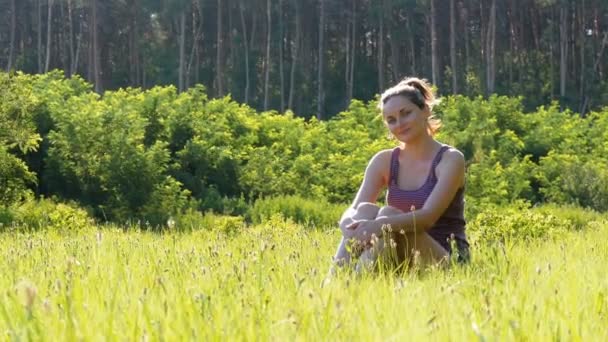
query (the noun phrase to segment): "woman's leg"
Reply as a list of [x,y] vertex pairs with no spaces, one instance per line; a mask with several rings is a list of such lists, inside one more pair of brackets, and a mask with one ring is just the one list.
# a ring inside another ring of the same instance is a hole
[[[376,204],[368,202],[363,202],[357,205],[355,214],[350,218],[350,221],[353,222],[361,220],[371,220],[376,218],[380,209]],[[351,256],[347,249],[348,240],[343,237],[337,249],[336,253],[334,257],[334,262],[339,266],[348,265],[351,260]]]
[[[390,243],[391,247],[390,249],[395,252],[396,260],[399,265],[405,262],[409,264],[418,264],[423,267],[440,263],[448,259],[448,252],[435,240],[431,236],[425,232],[409,232],[405,233],[394,231],[387,235],[395,243]],[[402,214],[402,211],[394,207],[386,206],[379,210],[378,216],[392,216]]]

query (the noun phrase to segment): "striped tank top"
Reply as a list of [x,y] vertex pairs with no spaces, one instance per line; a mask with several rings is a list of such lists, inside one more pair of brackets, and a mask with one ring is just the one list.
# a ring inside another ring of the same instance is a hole
[[[413,208],[416,210],[421,209],[430,195],[438,181],[435,171],[436,167],[441,160],[443,153],[451,147],[444,144],[433,159],[429,173],[423,185],[419,188],[415,190],[404,190],[399,188],[397,183],[399,171],[399,154],[401,150],[398,146],[392,152],[391,158],[389,182],[386,198],[386,203],[390,206],[397,208],[406,213],[410,212]],[[431,228],[426,232],[432,237],[449,252],[451,252],[451,248],[449,240],[452,236],[455,240],[460,256],[468,258],[468,249],[469,245],[466,239],[465,230],[466,223],[464,217],[464,186],[457,191],[457,192],[448,207]]]

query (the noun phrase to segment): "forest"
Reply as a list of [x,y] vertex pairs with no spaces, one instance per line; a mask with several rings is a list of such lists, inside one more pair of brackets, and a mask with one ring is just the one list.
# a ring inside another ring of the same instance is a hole
[[128,87],[151,88],[156,85],[174,85],[180,92],[202,84],[210,97],[217,98],[227,95],[260,111],[289,109],[299,117],[327,119],[346,109],[352,99],[368,101],[385,88],[408,75],[428,78],[442,95],[457,94],[469,96],[496,94],[523,98],[522,103],[527,111],[556,100],[561,106],[583,115],[608,103],[608,51],[608,2],[601,0],[376,0],[103,0],[0,0],[0,64],[7,72],[18,70],[31,74],[60,69],[67,78],[77,74],[92,84],[96,93]]

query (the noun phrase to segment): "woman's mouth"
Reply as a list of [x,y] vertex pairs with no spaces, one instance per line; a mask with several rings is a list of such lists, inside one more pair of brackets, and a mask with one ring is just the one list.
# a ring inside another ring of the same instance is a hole
[[406,128],[401,130],[397,133],[400,135],[402,135],[408,133],[410,129],[408,128]]

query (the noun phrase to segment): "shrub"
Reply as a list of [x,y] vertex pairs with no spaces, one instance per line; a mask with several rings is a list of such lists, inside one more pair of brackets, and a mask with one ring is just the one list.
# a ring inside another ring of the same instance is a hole
[[253,223],[258,224],[270,219],[273,215],[280,214],[282,217],[291,219],[299,224],[303,224],[309,227],[332,227],[336,226],[346,206],[344,205],[331,204],[324,200],[318,200],[306,199],[296,196],[279,196],[277,197],[258,199],[248,213],[248,217]]
[[530,209],[545,216],[551,215],[568,221],[572,224],[571,228],[578,230],[584,229],[594,222],[599,222],[607,220],[608,216],[605,214],[600,213],[591,209],[587,209],[572,205],[544,204]]
[[192,209],[188,209],[176,218],[173,229],[177,231],[184,232],[202,230],[218,231],[228,235],[233,235],[239,233],[245,226],[244,218],[239,216],[232,216],[220,215],[209,212],[204,214],[198,211]]
[[514,207],[502,207],[480,213],[473,219],[468,222],[467,228],[471,242],[478,243],[486,243],[490,244],[502,242],[524,242],[532,239],[543,238],[552,238],[557,237],[566,231],[572,229],[573,223],[568,219],[527,209]]
[[561,204],[573,204],[589,208],[600,211],[608,211],[608,172],[605,167],[607,160],[588,159],[583,156],[549,153],[549,155],[541,159],[539,170],[536,177],[541,185],[540,192],[546,201]]
[[9,216],[12,220],[11,225],[20,229],[37,231],[47,229],[62,232],[71,232],[78,231],[95,223],[87,212],[73,203],[59,203],[50,199],[29,200],[19,205],[16,205],[10,208],[11,212]]

